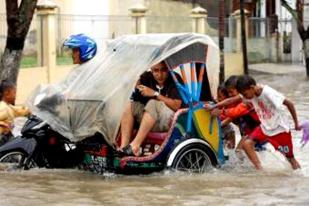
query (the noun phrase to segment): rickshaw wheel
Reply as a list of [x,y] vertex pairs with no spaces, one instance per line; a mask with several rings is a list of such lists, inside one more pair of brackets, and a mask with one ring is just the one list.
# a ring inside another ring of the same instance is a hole
[[202,144],[196,143],[191,144],[187,145],[179,151],[175,157],[171,166],[174,170],[192,173],[202,173],[208,171],[217,165],[217,160],[215,156],[208,147]]

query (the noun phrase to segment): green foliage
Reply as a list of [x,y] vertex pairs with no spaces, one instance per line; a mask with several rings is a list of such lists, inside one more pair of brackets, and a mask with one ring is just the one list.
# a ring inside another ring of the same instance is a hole
[[267,62],[267,60],[263,55],[262,53],[258,52],[248,52],[248,57],[249,63],[258,63]]
[[[21,68],[26,68],[37,67],[38,65],[38,61],[36,56],[23,56],[21,60]],[[73,64],[72,58],[68,56],[58,56],[56,62],[57,65],[69,65]]]
[[58,56],[57,59],[57,65],[68,65],[73,64],[72,57],[68,56]]
[[24,68],[37,67],[38,61],[37,63],[37,58],[33,56],[23,56],[21,60],[21,68]]

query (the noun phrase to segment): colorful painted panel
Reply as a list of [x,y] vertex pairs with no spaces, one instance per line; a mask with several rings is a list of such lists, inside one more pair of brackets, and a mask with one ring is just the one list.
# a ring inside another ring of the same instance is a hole
[[221,142],[220,144],[220,126],[218,121],[216,117],[212,117],[209,112],[202,108],[198,109],[193,112],[193,116],[194,124],[200,137],[205,139],[212,147],[217,153],[218,155]]

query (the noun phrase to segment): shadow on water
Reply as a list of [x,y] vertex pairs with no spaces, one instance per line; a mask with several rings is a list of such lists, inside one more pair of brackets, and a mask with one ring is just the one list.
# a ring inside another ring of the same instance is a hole
[[[301,136],[300,132],[293,131],[295,153],[302,166],[301,170],[297,171],[287,170],[267,170],[263,172],[256,172],[247,160],[240,162],[232,152],[230,162],[220,168],[215,169],[205,174],[188,174],[166,171],[149,175],[131,176],[108,174],[102,176],[76,170],[59,170],[33,169],[29,171],[9,172],[0,172],[1,177],[0,186],[0,206],[6,206],[13,205],[17,206],[32,205],[30,206],[41,205],[69,206],[84,205],[189,205],[286,205],[307,205],[309,199],[308,195],[309,187],[309,162],[308,157],[309,145],[301,149],[299,143]],[[309,89],[309,82],[303,74],[294,73],[279,76],[260,74],[254,76],[259,83],[270,85],[283,93],[295,103],[300,120],[309,119],[309,97],[306,93]]]

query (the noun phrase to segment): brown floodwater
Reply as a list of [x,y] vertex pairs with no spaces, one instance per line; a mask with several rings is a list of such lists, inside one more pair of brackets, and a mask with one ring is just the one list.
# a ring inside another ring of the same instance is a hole
[[[149,175],[130,176],[109,174],[102,176],[76,170],[61,170],[33,169],[28,171],[0,172],[0,206],[30,206],[43,205],[70,206],[83,205],[87,206],[104,205],[188,205],[192,206],[199,205],[309,205],[309,144],[301,149],[300,144],[301,132],[293,131],[295,155],[302,166],[301,170],[293,171],[287,167],[279,167],[274,164],[270,163],[264,172],[256,172],[248,161],[240,162],[231,151],[231,159],[222,168],[213,170],[208,173],[199,175],[193,175],[166,171]],[[303,73],[293,73],[286,75],[254,75],[259,82],[273,87],[285,94],[287,98],[294,101],[300,121],[309,119],[309,82]],[[293,126],[291,119],[291,127]]]

